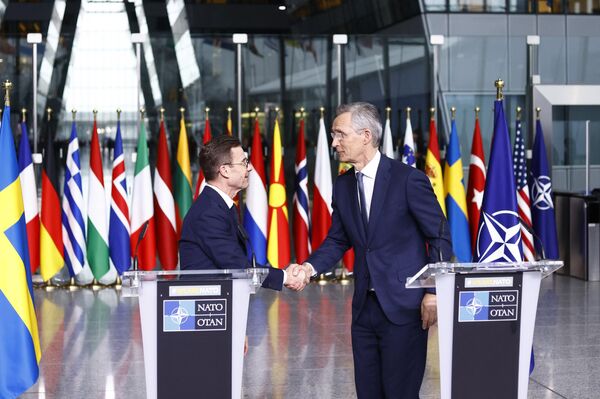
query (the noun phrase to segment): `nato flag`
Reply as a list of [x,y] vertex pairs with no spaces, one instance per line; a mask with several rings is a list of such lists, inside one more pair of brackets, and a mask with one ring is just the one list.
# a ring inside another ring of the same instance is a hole
[[494,101],[494,129],[484,195],[477,238],[476,252],[474,257],[476,262],[522,262],[521,238],[516,195],[516,188],[513,173],[513,163],[511,151],[510,139],[504,114],[502,99]]
[[[547,259],[558,259],[559,255],[558,251],[557,234],[553,201],[552,196],[552,183],[550,177],[546,153],[545,142],[539,118],[536,123],[536,134],[533,149],[533,154],[531,166],[531,172],[530,187],[532,199],[532,203],[531,207],[533,228],[543,244]],[[536,253],[542,253],[539,240],[535,240],[535,245]]]

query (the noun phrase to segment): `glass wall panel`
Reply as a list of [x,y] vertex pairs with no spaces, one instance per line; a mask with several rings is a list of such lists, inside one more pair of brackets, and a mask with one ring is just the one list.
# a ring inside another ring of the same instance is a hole
[[485,88],[493,88],[493,82],[499,77],[508,77],[508,49],[506,36],[455,36],[447,38],[447,45],[449,49],[449,63],[450,77],[449,86],[452,91],[473,90],[480,91]]
[[567,12],[571,14],[600,14],[600,0],[567,0]]
[[539,48],[539,72],[542,84],[566,84],[566,39],[562,36],[542,36]]
[[578,36],[572,36],[567,38],[568,77],[568,84],[600,84],[600,37]]
[[506,0],[449,0],[449,6],[450,12],[506,12]]

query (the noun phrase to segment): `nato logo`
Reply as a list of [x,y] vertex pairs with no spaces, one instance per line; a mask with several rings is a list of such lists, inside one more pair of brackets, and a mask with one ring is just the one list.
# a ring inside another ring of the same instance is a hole
[[513,321],[518,319],[518,290],[506,290],[504,291],[463,291],[459,292],[459,307],[458,322],[464,322],[506,321]]
[[174,331],[191,331],[195,330],[195,300],[165,300],[163,303],[163,331],[167,332]]
[[490,214],[486,212],[482,212],[483,223],[481,224],[478,236],[478,247],[477,247],[479,262],[493,262],[497,261],[512,262],[521,261],[521,237],[520,233],[521,229],[517,213],[509,210],[501,210]]
[[532,206],[544,211],[548,210],[553,208],[552,193],[552,183],[549,177],[544,175],[542,175],[534,179],[532,186]]

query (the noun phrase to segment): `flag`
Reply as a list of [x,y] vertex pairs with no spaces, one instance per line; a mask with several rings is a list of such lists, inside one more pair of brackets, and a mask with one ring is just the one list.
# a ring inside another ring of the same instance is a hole
[[114,147],[112,173],[111,202],[109,221],[109,251],[110,261],[120,275],[129,270],[131,263],[130,229],[128,200],[125,167],[125,158],[123,150],[120,123],[118,119]]
[[392,159],[394,159],[393,139],[392,138],[390,123],[390,107],[386,108],[387,114],[386,121],[383,134],[382,149],[382,153]]
[[296,175],[296,183],[295,192],[293,200],[294,206],[294,220],[293,222],[296,262],[302,264],[307,258],[311,251],[310,240],[309,198],[308,193],[308,177],[307,162],[304,129],[304,117],[299,121],[298,141],[296,151],[295,169]]
[[444,190],[446,194],[446,206],[447,216],[451,234],[454,254],[460,262],[470,262],[472,253],[471,249],[465,190],[464,185],[460,145],[455,120],[452,118],[450,141],[447,149],[445,169],[444,172],[445,177],[444,182],[445,185]]
[[410,118],[410,108],[407,108],[406,131],[405,129],[404,144],[403,149],[402,162],[412,167],[416,167],[415,152],[413,133]]
[[264,163],[262,142],[259,127],[258,119],[255,119],[254,126],[254,130],[250,158],[252,169],[249,173],[249,180],[248,187],[246,191],[246,199],[243,223],[248,235],[252,251],[258,264],[263,265],[267,265],[267,232],[268,204],[266,186],[266,176]]
[[73,121],[67,153],[65,172],[64,192],[62,202],[62,237],[64,245],[65,259],[70,275],[73,277],[79,274],[84,268],[86,255],[86,235],[83,211],[84,207],[82,188],[82,180],[80,162],[80,154],[75,120]]
[[476,250],[474,257],[475,262],[522,262],[520,226],[517,210],[516,190],[513,173],[513,165],[510,144],[510,139],[505,119],[502,99],[497,99],[494,105],[494,128],[485,187],[485,193],[482,205]]
[[24,211],[26,225],[31,273],[35,273],[39,267],[40,261],[40,256],[39,252],[40,248],[40,225],[38,208],[37,191],[35,176],[31,152],[28,137],[27,126],[25,120],[21,124],[21,139],[18,159],[20,183],[22,188]]
[[267,258],[272,267],[278,268],[282,268],[288,265],[291,257],[290,250],[290,238],[284,169],[283,162],[282,144],[278,121],[275,118],[273,141],[271,154],[269,192],[268,231]]
[[425,162],[425,171],[431,183],[435,195],[442,211],[446,216],[446,211],[444,189],[444,185],[440,160],[440,156],[437,132],[436,129],[435,120],[432,112],[432,116],[430,120],[430,129],[429,142]]
[[479,227],[480,213],[483,200],[486,177],[485,159],[482,142],[479,119],[476,113],[475,125],[472,142],[469,170],[469,176],[467,194],[467,202],[472,251],[474,252],[476,247],[478,227]]
[[[514,146],[513,150],[514,172],[514,176],[516,184],[516,194],[517,198],[518,212],[522,222],[531,228],[531,206],[528,183],[527,182],[527,167],[525,157],[525,147],[522,132],[521,120],[517,118],[516,125],[516,129]],[[533,236],[526,230],[524,226],[521,226],[521,236],[523,257],[525,261],[535,261]]]
[[172,182],[169,156],[164,119],[161,119],[158,141],[156,168],[154,176],[154,205],[155,211],[156,233],[160,238],[157,243],[158,256],[163,269],[168,270],[174,270],[177,266],[178,257],[177,236],[177,229],[175,211],[175,205],[172,190]]
[[178,143],[174,176],[174,195],[177,223],[177,231],[181,232],[182,222],[192,204],[192,186],[190,160],[187,134],[184,117],[182,112],[180,123],[180,131]]
[[[195,188],[194,199],[196,199],[203,189],[205,184],[205,180],[204,175],[202,169],[200,169],[198,175],[197,183]],[[205,122],[205,126],[203,138],[203,145],[205,145],[212,139],[210,121],[207,114]],[[228,123],[231,122],[229,118]]]
[[90,147],[90,169],[89,180],[88,203],[87,244],[87,259],[94,276],[98,281],[108,272],[109,268],[108,234],[106,196],[104,185],[103,169],[97,127],[96,118],[94,117],[92,136]]
[[[231,112],[231,108],[228,108],[228,114],[226,124],[226,134],[230,136],[232,136],[233,132],[232,123]],[[205,131],[206,133],[206,129],[205,127]]]
[[[355,259],[354,249],[350,247],[343,256],[342,261],[343,264],[349,272],[353,272],[354,263]],[[347,172],[352,166],[347,163],[340,162],[338,169],[338,176],[343,174]]]
[[0,201],[2,208],[0,215],[0,284],[0,317],[2,327],[0,329],[0,398],[15,398],[31,387],[38,379],[41,354],[36,317],[34,306],[24,208],[19,172],[10,123],[10,105],[5,105],[0,132],[0,157],[2,164],[0,171]]
[[[548,259],[558,259],[559,255],[558,249],[556,224],[554,208],[552,196],[552,182],[550,178],[548,162],[546,155],[546,150],[542,128],[539,118],[536,122],[536,134],[533,149],[533,155],[531,165],[531,175],[532,215],[533,228],[543,244],[545,254]],[[538,253],[542,253],[539,241],[536,242],[535,249]]]
[[55,157],[54,142],[54,138],[50,131],[50,120],[47,128],[42,171],[42,192],[40,224],[40,269],[43,281],[48,281],[62,268],[65,262],[64,258],[63,237],[61,222],[61,211],[59,195],[60,193],[59,189],[58,166]]
[[323,116],[321,116],[319,123],[319,131],[317,139],[317,143],[315,161],[315,171],[313,197],[312,230],[312,246],[313,250],[318,249],[326,237],[331,224],[332,204],[332,181],[330,159],[329,147],[325,125]]
[[137,154],[135,168],[131,210],[131,240],[132,256],[135,256],[136,247],[141,233],[147,222],[148,226],[145,235],[138,245],[137,252],[139,270],[150,270],[154,269],[156,260],[155,235],[152,183],[149,164],[148,149],[146,138],[145,124],[142,119],[140,126],[140,131],[137,144]]

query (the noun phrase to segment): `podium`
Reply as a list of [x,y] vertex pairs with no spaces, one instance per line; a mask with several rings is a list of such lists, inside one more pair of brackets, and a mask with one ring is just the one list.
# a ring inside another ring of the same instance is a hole
[[508,263],[439,263],[426,265],[415,276],[407,278],[406,288],[436,288],[437,300],[441,399],[462,399],[479,398],[494,399],[527,398],[532,345],[537,305],[541,280],[563,266],[563,262],[545,260],[534,262]]
[[143,344],[147,399],[203,397],[240,399],[241,395],[243,364],[243,354],[250,294],[255,293],[269,270],[261,268],[250,269],[170,271],[130,271],[123,274],[123,296],[139,297],[139,303]]

